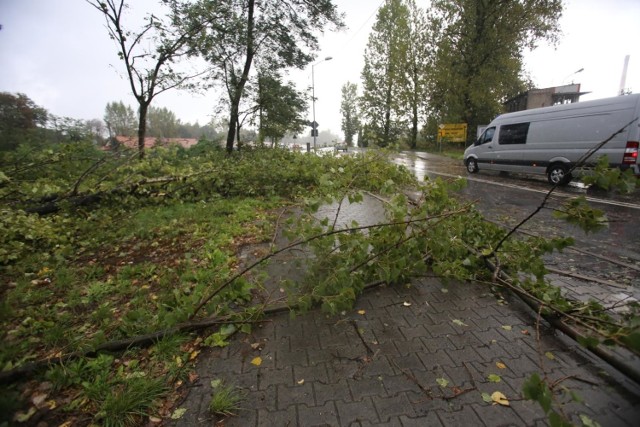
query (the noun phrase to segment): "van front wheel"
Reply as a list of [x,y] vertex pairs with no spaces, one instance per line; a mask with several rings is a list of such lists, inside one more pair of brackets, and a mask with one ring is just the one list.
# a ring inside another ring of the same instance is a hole
[[560,163],[557,163],[550,166],[547,172],[548,181],[553,185],[563,185],[568,184],[571,179],[571,175],[567,173],[569,169],[564,165]]
[[477,161],[473,158],[468,158],[466,162],[467,171],[470,173],[476,173],[478,170]]

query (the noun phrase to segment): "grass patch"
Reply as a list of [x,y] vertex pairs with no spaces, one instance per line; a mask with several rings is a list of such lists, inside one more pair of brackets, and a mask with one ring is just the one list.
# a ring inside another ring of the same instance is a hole
[[[17,207],[28,206],[53,191],[44,185],[52,178],[47,168],[17,172],[0,189],[0,199],[12,202],[0,207],[12,214],[3,216],[1,225],[8,231],[0,241],[0,273],[2,280],[0,314],[4,345],[0,347],[0,369],[9,370],[34,360],[41,360],[89,350],[103,343],[170,328],[188,319],[198,302],[237,272],[239,249],[245,245],[271,241],[281,208],[300,202],[299,196],[316,196],[318,203],[352,185],[369,190],[410,182],[410,175],[389,164],[384,157],[318,157],[277,150],[247,151],[230,156],[215,150],[177,156],[173,151],[152,151],[143,162],[107,164],[95,176],[83,176],[81,191],[106,192],[99,205],[78,208],[62,203],[60,212],[44,217],[26,214]],[[37,416],[50,424],[82,419],[105,425],[130,425],[156,410],[157,399],[170,399],[176,385],[189,379],[190,362],[198,355],[202,340],[196,337],[170,336],[147,349],[128,350],[125,354],[78,359],[50,366],[39,380],[51,383],[50,410]],[[258,276],[238,280],[214,297],[199,313],[200,317],[228,315],[247,307],[260,282]],[[56,191],[74,187],[80,177],[75,173],[89,168],[66,157],[57,163]],[[15,387],[26,415],[37,410],[27,398],[37,392],[39,383],[23,381]],[[238,393],[232,389],[218,393],[221,413],[236,412]],[[155,185],[147,183],[165,176],[182,177]],[[26,201],[10,199],[21,194],[29,195]],[[71,153],[75,147],[68,145],[64,149]],[[146,182],[130,188],[131,182]],[[25,155],[21,160],[34,162]]]
[[245,396],[243,392],[235,386],[220,383],[215,386],[209,405],[209,411],[215,415],[226,416],[236,415],[241,408],[241,402],[244,400]]
[[163,396],[167,389],[164,378],[155,379],[141,378],[132,378],[110,392],[103,401],[96,416],[96,420],[100,421],[106,427],[124,427],[140,425],[143,417],[151,415],[153,409],[159,398]]

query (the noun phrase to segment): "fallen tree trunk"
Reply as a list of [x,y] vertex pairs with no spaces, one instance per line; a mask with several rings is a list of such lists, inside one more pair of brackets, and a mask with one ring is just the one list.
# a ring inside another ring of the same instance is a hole
[[54,197],[52,201],[47,202],[46,204],[35,207],[26,208],[24,212],[33,213],[43,216],[59,212],[61,209],[59,203],[63,201],[68,201],[73,207],[80,207],[98,203],[104,197],[104,193],[98,193],[94,194],[90,194],[81,196],[69,197],[62,196],[58,197]]
[[[175,327],[149,334],[137,336],[132,338],[108,342],[100,345],[93,349],[83,352],[75,352],[60,356],[28,363],[8,371],[0,372],[0,384],[6,384],[35,374],[53,365],[65,363],[83,357],[91,358],[95,357],[100,353],[118,353],[133,348],[146,348],[169,336],[199,331],[215,325],[240,323],[222,318],[186,322]],[[270,316],[296,309],[299,307],[280,304],[265,309],[262,313],[264,317]],[[364,286],[365,291],[387,283],[381,280]]]
[[61,211],[61,202],[67,202],[74,207],[82,207],[97,204],[106,197],[121,194],[133,194],[139,188],[147,185],[164,184],[175,182],[187,179],[197,174],[181,177],[165,177],[148,179],[144,179],[135,183],[105,191],[75,195],[65,194],[56,194],[48,195],[36,201],[38,206],[28,207],[23,210],[28,213],[34,213],[42,216],[55,213]]
[[[104,343],[90,350],[83,352],[75,352],[60,356],[28,363],[17,368],[8,371],[0,372],[0,384],[4,383],[8,383],[43,370],[50,366],[63,363],[83,357],[95,357],[102,352],[114,353],[124,351],[131,348],[144,348],[152,345],[165,337],[177,334],[192,332],[208,328],[215,325],[237,323],[223,318],[216,318],[183,323],[175,327],[153,333],[115,341]],[[264,314],[271,314],[288,310],[288,306],[277,306],[264,311]]]
[[[629,362],[624,360],[602,344],[592,346],[582,346],[640,385],[640,370],[636,363]],[[511,277],[503,271],[498,269],[495,265],[485,258],[486,267],[497,274],[498,280],[514,293],[526,304],[537,313],[541,313],[541,306],[550,306],[539,302],[521,289],[513,285]],[[542,317],[551,325],[565,334],[576,342],[589,338],[574,327],[564,322],[562,317],[542,314]],[[630,354],[637,360],[637,356],[633,352],[629,350]]]

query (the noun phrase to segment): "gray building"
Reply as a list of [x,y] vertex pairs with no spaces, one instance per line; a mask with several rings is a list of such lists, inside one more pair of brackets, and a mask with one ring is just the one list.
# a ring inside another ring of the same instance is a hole
[[505,112],[513,112],[561,104],[578,102],[581,95],[583,95],[590,92],[580,92],[580,84],[571,84],[541,89],[533,89],[522,93],[504,102]]

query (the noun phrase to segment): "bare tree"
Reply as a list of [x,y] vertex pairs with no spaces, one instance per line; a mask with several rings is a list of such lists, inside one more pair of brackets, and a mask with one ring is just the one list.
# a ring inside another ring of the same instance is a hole
[[196,24],[190,27],[180,26],[181,31],[177,31],[176,27],[168,26],[160,19],[153,14],[148,15],[142,28],[136,33],[126,29],[123,24],[124,12],[129,7],[124,0],[85,0],[93,7],[104,15],[109,36],[118,46],[118,55],[123,62],[132,92],[138,104],[138,142],[139,158],[144,158],[144,142],[146,134],[147,115],[150,104],[156,96],[168,90],[183,86],[190,80],[204,73],[202,72],[185,73],[174,70],[173,66],[182,57],[189,55],[189,41],[200,29]]

